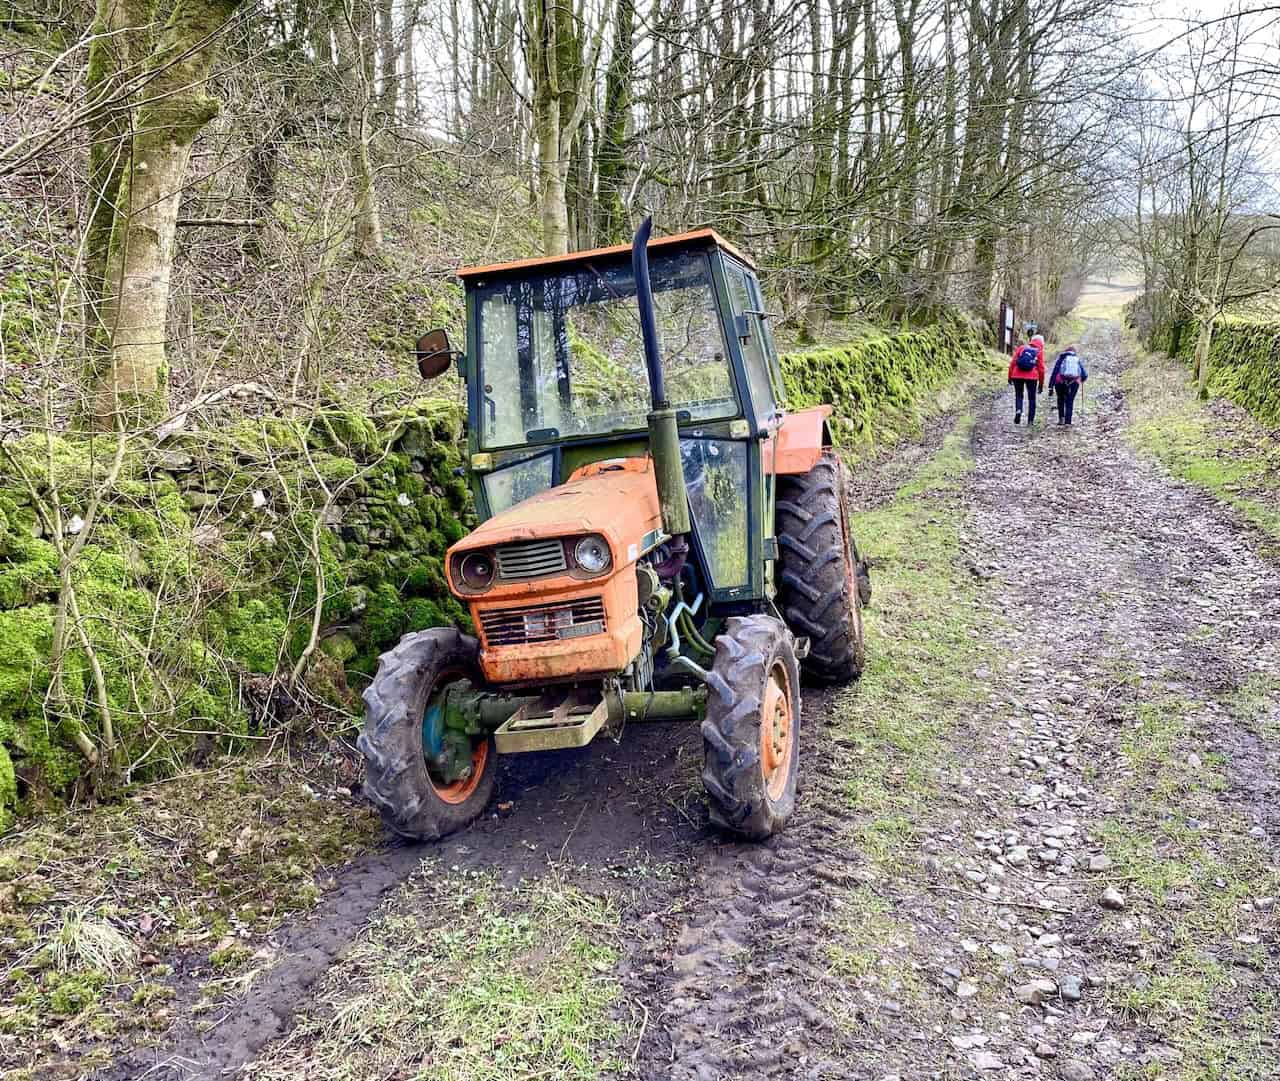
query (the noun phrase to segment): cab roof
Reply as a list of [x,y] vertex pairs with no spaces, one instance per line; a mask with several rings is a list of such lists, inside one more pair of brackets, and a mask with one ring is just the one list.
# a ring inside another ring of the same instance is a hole
[[[517,272],[549,268],[595,259],[630,254],[631,244],[621,244],[557,256],[529,258],[505,263],[462,268],[457,271],[457,277],[464,280],[472,278],[497,276]],[[650,239],[648,246],[650,251],[678,247],[717,246],[752,269],[757,269],[753,261],[712,229],[706,228],[674,235]]]

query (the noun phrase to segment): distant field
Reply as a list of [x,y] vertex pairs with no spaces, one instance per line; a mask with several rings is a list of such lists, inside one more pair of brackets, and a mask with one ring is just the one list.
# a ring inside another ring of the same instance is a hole
[[1072,314],[1079,317],[1094,318],[1118,317],[1124,305],[1138,296],[1141,291],[1141,279],[1133,274],[1115,274],[1109,281],[1095,278],[1087,281]]
[[1272,292],[1251,298],[1229,309],[1229,314],[1245,319],[1256,320],[1275,321],[1280,318],[1280,292]]

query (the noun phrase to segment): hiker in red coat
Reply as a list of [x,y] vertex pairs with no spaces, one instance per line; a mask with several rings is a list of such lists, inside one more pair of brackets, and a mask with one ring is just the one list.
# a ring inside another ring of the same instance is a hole
[[1028,342],[1014,351],[1008,370],[1008,380],[1015,390],[1015,424],[1020,424],[1023,412],[1024,392],[1027,400],[1028,425],[1035,422],[1037,395],[1043,391],[1046,373],[1044,360],[1045,346],[1043,337],[1037,334],[1031,337]]

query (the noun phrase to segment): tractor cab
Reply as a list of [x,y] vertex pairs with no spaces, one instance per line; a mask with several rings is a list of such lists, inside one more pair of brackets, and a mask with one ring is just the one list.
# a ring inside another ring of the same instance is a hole
[[[466,288],[467,349],[460,363],[467,385],[469,470],[479,516],[485,520],[563,482],[589,462],[647,454],[651,397],[630,244],[561,256],[465,269],[458,273]],[[782,420],[783,392],[778,360],[754,264],[714,231],[706,229],[648,242],[650,287],[668,403],[676,412],[680,458],[695,526],[693,558],[705,576],[708,595],[718,600],[762,598],[766,589],[762,556],[771,494],[763,464]]]
[[367,763],[366,790],[394,831],[420,840],[442,836],[476,818],[495,785],[494,755],[582,747],[604,729],[619,738],[628,723],[692,720],[701,726],[710,819],[738,836],[759,839],[782,829],[794,806],[797,787],[800,670],[819,682],[848,682],[863,668],[861,610],[870,586],[848,530],[842,465],[829,444],[829,405],[786,413],[778,359],[752,262],[709,229],[651,241],[647,219],[630,245],[464,270],[468,347],[457,354],[441,330],[420,338],[417,355],[423,377],[439,376],[456,358],[465,379],[468,404],[468,470],[480,524],[445,553],[449,589],[468,606],[475,637],[448,626],[415,629],[383,657],[365,696],[368,709],[360,744]]

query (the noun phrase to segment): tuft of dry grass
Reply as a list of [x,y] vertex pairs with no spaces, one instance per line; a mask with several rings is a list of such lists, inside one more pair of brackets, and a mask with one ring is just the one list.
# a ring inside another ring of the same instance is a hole
[[58,971],[65,973],[77,969],[93,969],[103,971],[115,978],[135,969],[138,959],[138,951],[134,942],[107,919],[94,916],[84,909],[72,908],[64,914],[61,925],[52,940],[50,948],[53,962]]

